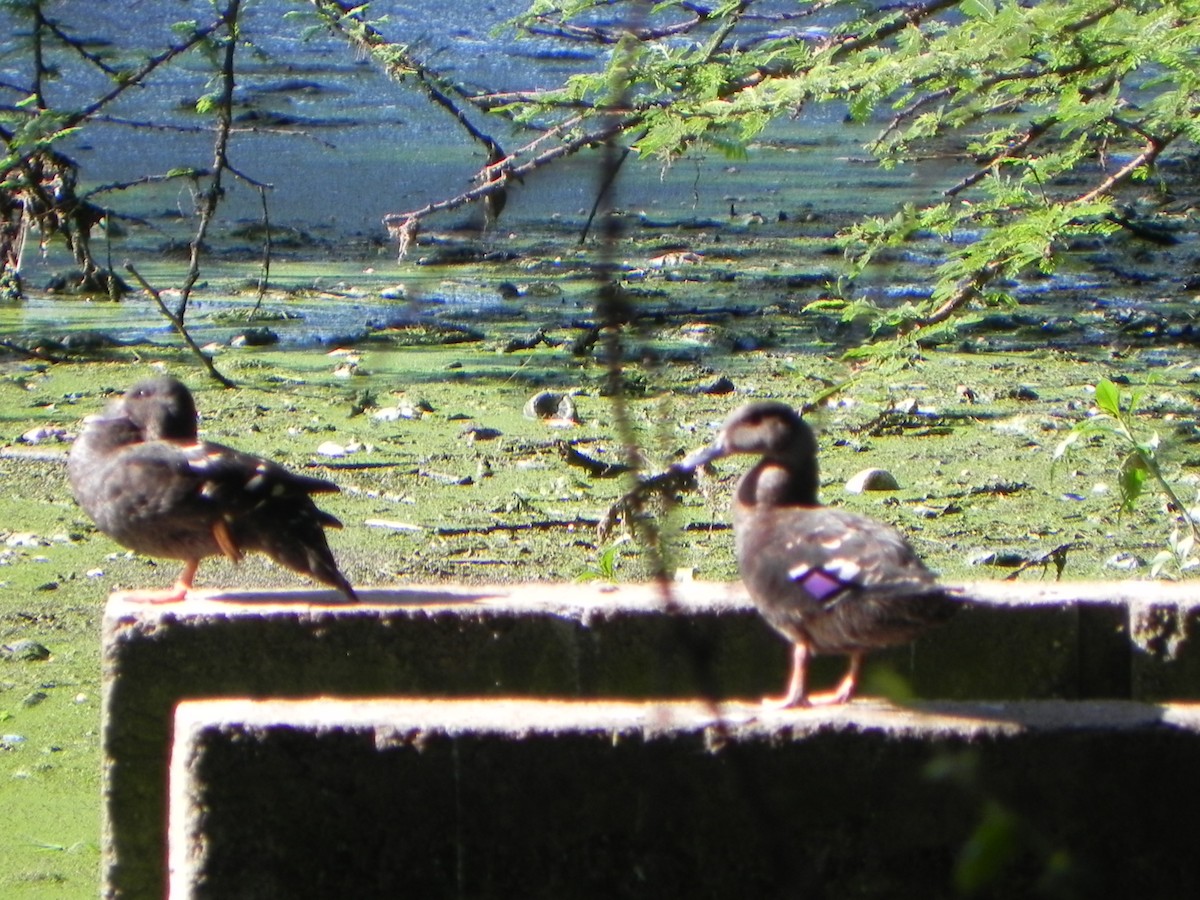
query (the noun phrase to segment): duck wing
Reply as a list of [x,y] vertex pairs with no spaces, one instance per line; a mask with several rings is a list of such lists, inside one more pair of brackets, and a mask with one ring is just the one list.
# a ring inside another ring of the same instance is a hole
[[905,642],[953,614],[959,604],[936,582],[936,576],[923,564],[908,541],[893,528],[868,517],[836,509],[785,507],[756,514],[739,529],[739,556],[743,577],[757,606],[771,625],[794,640],[802,640],[819,653],[850,653]]

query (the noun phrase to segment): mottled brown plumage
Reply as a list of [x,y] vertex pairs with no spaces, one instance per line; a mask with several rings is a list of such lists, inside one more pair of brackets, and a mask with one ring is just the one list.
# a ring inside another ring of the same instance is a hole
[[[939,585],[904,537],[892,527],[857,513],[821,507],[818,502],[817,444],[810,428],[790,406],[773,401],[758,401],[741,406],[727,418],[714,442],[679,465],[689,470],[738,452],[759,455],[759,461],[740,479],[734,495],[733,516],[738,561],[744,583],[764,619],[793,643],[793,668],[787,692],[781,699],[765,701],[782,707],[805,706],[815,702],[843,703],[853,697],[863,657],[868,650],[904,643],[952,615],[960,603]],[[810,697],[806,686],[807,661],[812,654],[844,654],[850,657],[849,671],[832,695]]]
[[184,568],[173,590],[148,594],[144,599],[167,602],[183,599],[190,590],[200,559],[221,554],[236,562],[247,552],[261,552],[280,564],[338,589],[349,601],[357,599],[352,587],[336,566],[323,529],[341,527],[339,520],[318,508],[310,495],[338,491],[337,485],[323,479],[296,474],[275,463],[197,437],[195,400],[179,380],[163,377],[138,383],[99,415],[89,417],[69,456],[69,474],[75,498],[103,532],[120,544],[144,555],[184,560]]

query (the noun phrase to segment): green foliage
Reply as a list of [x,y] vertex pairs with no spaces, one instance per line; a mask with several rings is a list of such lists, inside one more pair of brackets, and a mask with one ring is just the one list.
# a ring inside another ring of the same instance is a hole
[[[840,104],[856,121],[880,121],[881,129],[869,148],[885,168],[902,165],[923,154],[957,152],[974,156],[980,168],[968,180],[943,185],[944,200],[907,208],[890,219],[867,220],[844,235],[847,255],[861,269],[883,248],[902,243],[918,230],[957,239],[928,299],[905,316],[905,330],[932,325],[969,302],[1001,297],[985,285],[1032,270],[1049,271],[1061,250],[1080,236],[1106,236],[1119,227],[1112,219],[1114,198],[1122,183],[1147,178],[1163,152],[1195,143],[1200,131],[1200,77],[1195,61],[1200,50],[1200,1],[1126,3],[1073,0],[1025,4],[1010,0],[970,0],[960,3],[863,5],[844,1],[804,8],[771,33],[747,13],[754,3],[728,3],[698,19],[689,4],[664,2],[629,19],[642,39],[620,62],[630,87],[630,140],[637,153],[670,161],[698,148],[747,153],[764,130],[814,104]],[[508,111],[526,122],[604,114],[604,88],[611,72],[596,72],[530,96]],[[604,43],[616,29],[594,24],[601,15],[613,19],[611,0],[578,0],[565,6],[539,2],[513,24],[518,29]]]
[[1034,865],[1039,871],[1038,894],[1044,896],[1075,896],[1079,872],[1070,851],[1056,845],[1050,836],[1042,834],[1034,821],[1018,813],[1001,800],[987,787],[982,761],[975,751],[939,753],[928,763],[924,773],[928,781],[952,786],[978,804],[980,812],[976,826],[966,837],[960,850],[953,874],[953,885],[959,896],[993,895],[997,886],[1004,883],[1005,872],[1013,867]]
[[1009,810],[992,799],[984,804],[981,820],[962,848],[954,876],[955,887],[964,894],[972,896],[996,881],[1005,867],[1017,856],[1020,845],[1020,820]]
[[1120,389],[1109,379],[1100,379],[1095,388],[1096,414],[1076,424],[1066,438],[1058,444],[1054,452],[1055,461],[1061,459],[1085,437],[1106,436],[1117,440],[1120,455],[1116,472],[1120,493],[1120,508],[1122,512],[1130,512],[1149,487],[1156,485],[1176,512],[1177,521],[1172,521],[1166,548],[1153,559],[1151,575],[1157,578],[1171,563],[1181,573],[1200,564],[1194,555],[1194,546],[1200,530],[1188,508],[1178,495],[1173,484],[1162,471],[1159,460],[1160,440],[1157,431],[1146,432],[1137,422],[1141,392],[1132,391],[1124,405]]
[[220,93],[209,93],[199,97],[196,102],[195,107],[197,113],[201,115],[208,115],[217,111],[220,107],[222,99]]
[[627,535],[623,535],[611,544],[599,551],[594,562],[588,565],[577,579],[582,582],[600,580],[608,582],[616,582],[618,578],[617,570],[620,564],[620,556],[619,549],[621,544],[627,543],[632,539]]
[[1154,458],[1159,445],[1159,435],[1154,431],[1144,438],[1136,434],[1136,416],[1140,393],[1131,394],[1127,407],[1122,410],[1120,391],[1112,381],[1103,378],[1096,385],[1095,392],[1096,414],[1076,424],[1066,438],[1058,444],[1054,452],[1054,459],[1059,460],[1084,437],[1095,435],[1109,435],[1117,438],[1123,453],[1120,461],[1118,481],[1121,489],[1121,511],[1131,511],[1142,493],[1148,472],[1156,466]]

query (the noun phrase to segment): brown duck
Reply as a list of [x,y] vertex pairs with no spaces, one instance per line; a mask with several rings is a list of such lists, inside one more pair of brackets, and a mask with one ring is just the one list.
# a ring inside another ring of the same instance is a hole
[[327,480],[296,474],[273,462],[198,438],[196,406],[189,390],[178,379],[163,377],[139,382],[98,415],[87,417],[84,429],[70,451],[68,466],[74,497],[102,532],[129,549],[150,556],[183,560],[184,567],[173,589],[136,593],[137,598],[153,602],[171,602],[185,599],[203,557],[222,555],[237,563],[247,552],[262,552],[279,564],[338,589],[350,602],[358,599],[351,585],[339,570],[326,540],[324,528],[341,528],[339,520],[315,506],[311,494],[338,492],[338,487]]
[[[864,655],[870,650],[908,642],[930,627],[949,618],[962,602],[941,586],[904,537],[892,527],[865,516],[818,505],[817,445],[812,430],[796,411],[782,402],[762,401],[745,404],[729,415],[714,442],[678,465],[689,471],[716,459],[738,453],[759,455],[759,461],[740,479],[734,495],[733,516],[737,556],[743,582],[764,619],[793,644],[792,672],[785,696],[763,702],[782,707],[847,702],[854,694]],[[850,658],[849,670],[835,691],[825,695],[810,696],[806,680],[808,660],[813,654],[844,654]]]

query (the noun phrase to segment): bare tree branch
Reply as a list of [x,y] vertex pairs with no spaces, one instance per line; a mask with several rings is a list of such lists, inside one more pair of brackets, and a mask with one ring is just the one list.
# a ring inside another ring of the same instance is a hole
[[178,316],[166,305],[160,294],[140,273],[131,263],[126,263],[125,268],[140,286],[154,301],[163,315],[167,318],[188,347],[213,378],[225,387],[236,387],[235,383],[227,378],[217,370],[211,357],[203,352],[190,335],[182,318]]

